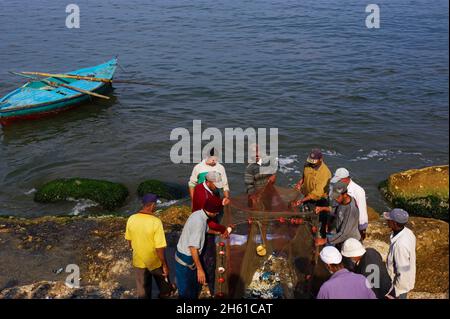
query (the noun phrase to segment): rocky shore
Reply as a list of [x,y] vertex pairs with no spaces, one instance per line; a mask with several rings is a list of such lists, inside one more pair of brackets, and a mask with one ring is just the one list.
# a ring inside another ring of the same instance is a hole
[[[33,219],[0,218],[0,257],[2,261],[2,269],[0,277],[0,298],[134,298],[135,294],[131,262],[131,255],[124,237],[126,217],[45,217]],[[449,225],[445,222],[428,218],[412,217],[410,225],[417,237],[417,281],[415,290],[411,294],[411,298],[448,298],[449,265],[448,260],[449,247],[448,243]],[[164,223],[169,246],[173,248],[179,235],[179,231],[190,212],[188,207],[181,206],[169,208],[159,213]],[[384,221],[378,219],[378,215],[372,211],[366,246],[374,247],[385,257],[389,246],[389,230]],[[68,288],[64,282],[67,275],[64,268],[71,263],[80,266],[81,288]]]
[[[6,217],[0,217],[0,258],[2,262],[2,268],[0,272],[0,298],[135,298],[134,279],[131,264],[131,254],[124,236],[124,232],[127,218],[118,216],[76,217],[47,217],[29,219]],[[416,215],[436,217],[440,219],[420,217],[411,217],[409,225],[417,237],[417,273],[415,289],[410,293],[410,298],[422,299],[435,298],[449,298],[449,223],[438,219],[448,220],[448,212],[444,215],[442,207],[448,206],[448,166],[437,167],[403,172],[392,176],[383,184],[385,196],[394,204],[404,204],[410,208],[419,207],[424,208]],[[155,213],[163,220],[169,248],[167,255],[174,274],[173,258],[174,248],[183,225],[190,214],[190,208],[185,206],[173,206]],[[369,226],[364,246],[376,248],[385,258],[389,248],[389,229],[378,213],[369,207]],[[70,273],[66,272],[66,266],[76,264],[80,270],[80,288],[74,288],[65,284],[65,279]],[[167,189],[152,181],[144,184],[141,188],[152,188],[166,193]],[[435,182],[429,183],[425,176],[431,176]],[[412,200],[413,206],[408,206],[408,200]],[[80,185],[75,183],[77,193]],[[413,216],[415,211],[410,209]]]

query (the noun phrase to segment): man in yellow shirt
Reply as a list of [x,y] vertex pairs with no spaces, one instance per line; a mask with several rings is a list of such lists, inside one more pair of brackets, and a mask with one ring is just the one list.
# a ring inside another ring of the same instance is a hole
[[[323,153],[318,149],[313,149],[310,153],[306,161],[303,172],[303,176],[295,186],[295,188],[305,196],[294,203],[294,206],[299,206],[303,204],[311,204],[314,211],[316,207],[328,207],[329,205],[328,195],[329,189],[329,183],[332,175],[329,169],[323,160]],[[328,214],[324,213],[320,214],[321,229],[320,233],[324,238],[326,233],[326,226],[328,223]]]
[[161,298],[170,296],[174,288],[169,281],[169,269],[165,257],[165,247],[167,246],[163,226],[161,220],[152,214],[156,206],[157,196],[153,194],[146,194],[143,198],[143,206],[141,210],[135,214],[129,217],[126,228],[125,239],[128,240],[133,253],[133,265],[135,269],[135,274],[137,290],[137,296],[142,299],[151,298],[152,288],[152,279],[154,278],[159,289]]

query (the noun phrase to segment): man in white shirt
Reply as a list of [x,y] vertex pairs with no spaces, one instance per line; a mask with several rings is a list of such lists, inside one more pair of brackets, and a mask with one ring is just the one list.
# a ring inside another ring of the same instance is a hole
[[368,217],[366,199],[366,195],[364,189],[353,181],[350,177],[350,174],[348,170],[344,168],[340,168],[336,170],[334,175],[330,181],[330,192],[334,183],[335,185],[339,180],[347,184],[347,194],[354,198],[357,206],[359,210],[359,229],[361,236],[361,241],[364,240],[366,234],[366,230],[368,226]]
[[396,208],[388,212],[384,212],[383,216],[387,221],[389,226],[393,232],[390,237],[390,242],[391,242],[386,262],[387,266],[388,272],[393,281],[393,288],[389,294],[390,298],[407,299],[407,293],[413,289],[415,284],[416,266],[416,238],[412,231],[404,226],[407,224],[409,217],[408,213],[402,209]]
[[191,176],[189,180],[189,191],[192,202],[194,195],[194,190],[196,185],[202,183],[206,180],[206,174],[211,171],[214,171],[219,173],[221,177],[221,184],[220,188],[223,188],[223,192],[224,198],[229,198],[229,188],[228,181],[225,169],[223,165],[218,162],[218,157],[214,155],[214,149],[212,149],[208,157],[194,167]]

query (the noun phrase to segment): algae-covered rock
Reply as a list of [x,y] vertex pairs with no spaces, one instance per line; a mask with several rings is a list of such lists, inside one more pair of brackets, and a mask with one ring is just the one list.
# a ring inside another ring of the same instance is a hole
[[449,195],[449,178],[448,164],[441,166],[435,166],[418,169],[413,169],[390,175],[388,179],[380,184],[379,188],[385,197],[393,206],[405,209],[412,215],[436,218],[448,221]]
[[47,183],[40,187],[35,194],[34,199],[36,202],[47,203],[52,203],[62,201],[69,199],[89,199],[99,204],[104,208],[108,210],[112,210],[123,205],[128,195],[128,190],[124,185],[107,181],[79,178],[73,178],[69,179],[58,179]]
[[182,197],[182,193],[181,190],[174,186],[167,183],[162,182],[158,180],[151,179],[143,182],[139,185],[137,191],[139,196],[143,196],[148,193],[152,193],[157,195],[161,198],[165,199],[170,200],[178,199]]

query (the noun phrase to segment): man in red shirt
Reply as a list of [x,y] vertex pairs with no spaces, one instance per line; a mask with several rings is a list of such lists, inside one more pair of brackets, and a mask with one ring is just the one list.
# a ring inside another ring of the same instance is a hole
[[[209,218],[207,222],[210,231],[215,231],[216,233],[206,235],[205,246],[200,257],[202,262],[211,295],[214,295],[215,272],[216,258],[216,254],[215,235],[221,235],[226,238],[229,234],[230,228],[220,224],[217,219],[217,217],[213,218]],[[195,185],[192,206],[192,212],[203,209],[206,202],[213,201],[217,203],[217,205],[227,205],[230,201],[228,197],[221,199],[219,194],[218,189],[222,187],[222,181],[220,173],[215,171],[211,171],[206,174],[205,182]]]

